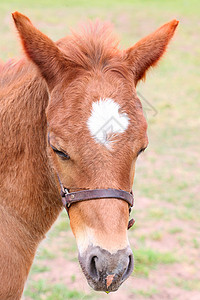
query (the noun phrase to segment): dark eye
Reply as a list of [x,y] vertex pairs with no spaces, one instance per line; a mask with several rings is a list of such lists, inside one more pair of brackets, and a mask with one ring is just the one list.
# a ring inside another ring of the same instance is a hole
[[70,156],[65,152],[61,150],[59,150],[52,145],[50,145],[52,149],[61,159],[66,160],[70,159]]
[[143,148],[138,152],[137,156],[138,156],[143,152],[144,152],[146,148],[147,147]]

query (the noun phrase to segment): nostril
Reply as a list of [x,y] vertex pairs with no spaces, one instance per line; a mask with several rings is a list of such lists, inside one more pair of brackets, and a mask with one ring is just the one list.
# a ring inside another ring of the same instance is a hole
[[129,258],[129,261],[126,269],[122,277],[123,282],[126,278],[127,278],[129,277],[133,270],[134,263],[133,262],[133,255],[131,255],[133,254],[129,255],[128,260]]
[[98,259],[98,257],[96,256],[94,256],[91,258],[90,265],[89,269],[91,277],[96,278],[94,279],[98,279],[98,275],[96,263]]

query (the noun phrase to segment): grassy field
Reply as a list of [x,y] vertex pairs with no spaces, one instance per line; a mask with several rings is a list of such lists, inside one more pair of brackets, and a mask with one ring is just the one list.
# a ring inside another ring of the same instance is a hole
[[111,21],[114,25],[115,30],[121,39],[121,47],[128,47],[164,23],[174,18],[180,20],[180,25],[167,53],[157,69],[149,72],[146,82],[140,84],[138,88],[148,121],[149,148],[138,160],[134,185],[135,207],[132,213],[137,223],[129,233],[130,240],[135,256],[135,270],[133,274],[116,293],[107,295],[103,293],[96,293],[89,288],[83,276],[77,261],[77,250],[75,240],[71,232],[66,214],[63,212],[40,247],[29,277],[24,295],[23,300],[104,299],[124,299],[200,300],[200,294],[200,182],[200,86],[199,82],[200,74],[200,2],[196,0],[189,1],[127,0],[96,1],[66,0],[17,0],[0,0],[0,7],[1,24],[0,29],[0,58],[5,61],[10,58],[20,56],[20,47],[11,18],[11,12],[17,10],[28,15],[38,28],[55,40],[69,33],[69,28],[76,28],[80,21],[98,18]]

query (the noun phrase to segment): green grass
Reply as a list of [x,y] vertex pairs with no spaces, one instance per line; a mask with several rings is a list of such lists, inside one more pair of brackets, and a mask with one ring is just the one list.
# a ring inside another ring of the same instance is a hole
[[71,276],[71,281],[74,282],[76,281],[76,275],[74,274],[72,275]]
[[182,247],[186,245],[186,243],[187,243],[185,238],[179,237],[178,240],[180,246]]
[[134,290],[133,293],[134,295],[138,295],[143,296],[146,298],[151,298],[155,295],[159,293],[158,290],[158,288],[157,290],[154,286],[154,288],[151,288],[146,290],[142,289]]
[[165,219],[169,217],[170,215],[170,214],[169,210],[165,209],[161,207],[159,208],[160,207],[157,207],[149,209],[149,218],[152,219],[159,220],[165,218]]
[[154,231],[156,232],[153,232],[150,236],[152,240],[157,241],[161,241],[163,237],[163,233],[158,231]]
[[41,266],[43,265],[34,264],[31,269],[31,273],[33,274],[47,272],[51,270],[48,266],[43,266],[45,265]]
[[60,218],[60,222],[57,224],[56,225],[53,230],[53,231],[50,232],[50,236],[53,237],[53,236],[57,236],[62,232],[66,232],[70,229],[69,220],[68,222],[68,217],[66,214],[64,218],[62,217]]
[[141,246],[144,246],[146,242],[147,238],[147,236],[143,235],[141,235],[137,237],[138,240]]
[[199,249],[200,247],[200,241],[195,238],[193,238],[193,244],[194,248]]
[[77,291],[68,289],[65,285],[61,284],[50,284],[46,282],[47,281],[41,279],[36,282],[32,283],[29,287],[25,292],[25,296],[31,297],[31,299],[36,300],[54,300],[73,299],[84,299],[85,295],[86,294]]
[[48,259],[52,260],[53,259],[56,257],[56,254],[49,250],[50,249],[44,248],[40,248],[38,252],[37,259],[41,260]]
[[154,269],[158,267],[159,264],[172,264],[178,261],[178,260],[172,252],[162,252],[164,253],[151,249],[146,248],[142,248],[140,249],[134,250],[135,264],[135,275],[138,276],[144,276],[148,277],[150,272]]
[[197,279],[187,279],[173,278],[172,281],[176,286],[180,287],[185,290],[187,291],[191,291],[195,290],[196,291],[200,291],[200,281]]
[[171,229],[170,227],[169,233],[174,234],[180,233],[183,232],[183,229],[179,227],[172,227]]

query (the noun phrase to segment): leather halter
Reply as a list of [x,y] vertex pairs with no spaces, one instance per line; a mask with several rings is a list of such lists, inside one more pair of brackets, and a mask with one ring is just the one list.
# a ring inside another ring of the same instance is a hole
[[[68,189],[64,188],[62,184],[59,179],[61,190],[61,195],[63,204],[67,211],[68,212],[70,205],[77,202],[91,200],[95,199],[112,198],[119,199],[123,200],[127,202],[129,206],[129,213],[130,215],[131,208],[134,204],[134,198],[132,192],[130,193],[123,190],[113,189],[104,189],[84,190],[73,192],[70,193]],[[134,225],[135,221],[134,219],[131,219],[128,224],[128,229],[132,227]]]

